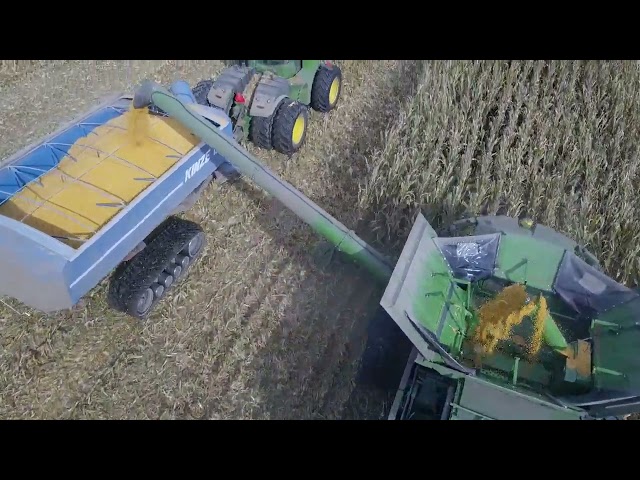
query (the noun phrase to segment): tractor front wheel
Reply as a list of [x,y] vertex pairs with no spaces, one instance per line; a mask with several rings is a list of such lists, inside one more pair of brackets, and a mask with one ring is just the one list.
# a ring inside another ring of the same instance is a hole
[[273,125],[273,148],[280,153],[287,155],[291,155],[298,151],[302,146],[306,138],[308,119],[308,111],[306,106],[296,101],[285,99],[280,105],[276,111]]
[[342,76],[340,68],[336,66],[330,68],[321,66],[317,72],[314,79],[311,94],[311,105],[314,110],[321,112],[327,112],[335,108],[339,99],[342,87]]

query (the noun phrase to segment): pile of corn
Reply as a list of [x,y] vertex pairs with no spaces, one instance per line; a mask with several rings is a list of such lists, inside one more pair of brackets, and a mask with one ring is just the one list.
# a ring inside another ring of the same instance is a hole
[[[529,301],[524,285],[520,284],[514,284],[505,288],[493,299],[483,304],[478,311],[478,324],[474,332],[473,342],[480,347],[482,354],[489,354],[494,352],[499,342],[509,339],[515,326],[521,324],[525,317],[531,316],[533,321],[534,329],[527,348],[529,354],[533,356],[538,353],[542,345],[544,326],[548,311],[546,300],[541,295],[537,302]],[[536,311],[535,319],[532,314]]]

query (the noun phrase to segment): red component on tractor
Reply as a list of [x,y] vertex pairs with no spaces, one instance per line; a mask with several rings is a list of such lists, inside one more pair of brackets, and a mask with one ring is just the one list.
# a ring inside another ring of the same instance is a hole
[[327,67],[331,67],[333,66],[332,62],[328,61],[325,61],[325,65],[329,66]]
[[236,93],[234,98],[235,102],[240,103],[245,103],[245,97],[240,93]]

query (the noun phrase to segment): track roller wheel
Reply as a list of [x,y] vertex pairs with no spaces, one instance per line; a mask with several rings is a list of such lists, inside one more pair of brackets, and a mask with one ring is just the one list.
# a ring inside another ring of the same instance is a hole
[[250,123],[249,135],[252,142],[258,147],[266,150],[270,150],[273,148],[272,139],[272,131],[274,120],[274,116],[272,115],[268,117],[252,117]]
[[202,80],[191,90],[195,98],[197,103],[205,106],[209,106],[209,101],[208,103],[207,97],[213,85],[214,81],[212,80]]
[[311,105],[314,110],[321,112],[327,112],[335,108],[340,97],[342,86],[342,74],[340,68],[336,66],[330,68],[321,66],[316,73],[312,86],[311,97]]
[[287,155],[292,155],[300,149],[306,139],[306,135],[308,122],[308,112],[307,107],[298,102],[288,99],[284,99],[276,111],[273,126],[273,148],[280,153]]
[[171,216],[159,229],[143,250],[128,261],[121,264],[116,270],[111,280],[108,295],[109,304],[115,309],[141,319],[146,318],[157,303],[176,282],[184,277],[189,267],[201,252],[205,244],[205,234],[196,223]]

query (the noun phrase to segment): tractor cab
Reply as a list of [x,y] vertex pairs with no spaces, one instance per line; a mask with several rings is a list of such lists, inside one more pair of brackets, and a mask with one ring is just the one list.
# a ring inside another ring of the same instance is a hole
[[279,77],[289,79],[295,76],[303,67],[303,60],[247,60],[247,66],[254,68],[257,72],[264,73],[270,72]]
[[289,80],[295,77],[299,74],[304,74],[306,71],[309,75],[304,75],[305,81],[313,80],[313,76],[316,73],[322,62],[318,60],[241,60],[238,62],[260,73],[271,73],[275,76]]
[[[601,272],[594,258],[570,239],[544,226],[526,225],[508,217],[478,217],[468,224],[469,234],[440,237],[421,214],[414,225],[381,303],[413,343],[419,354],[423,372],[431,372],[452,391],[445,405],[449,418],[508,419],[606,418],[640,411],[640,359],[635,353],[640,342],[640,294],[618,283]],[[411,398],[418,398],[416,390],[427,388],[414,383]]]

